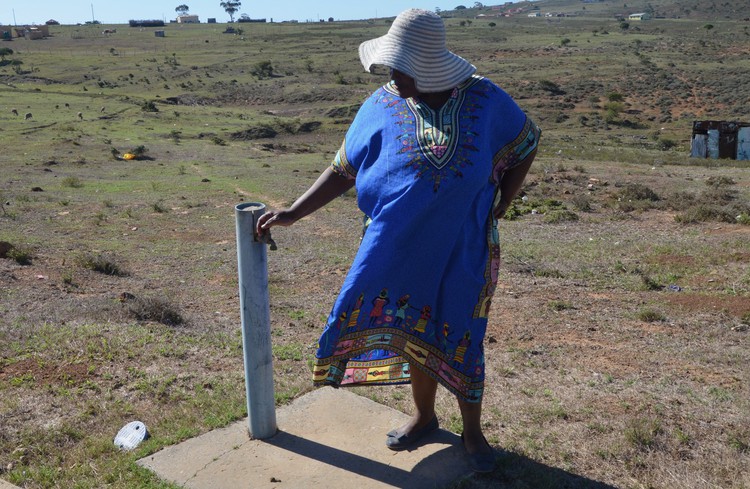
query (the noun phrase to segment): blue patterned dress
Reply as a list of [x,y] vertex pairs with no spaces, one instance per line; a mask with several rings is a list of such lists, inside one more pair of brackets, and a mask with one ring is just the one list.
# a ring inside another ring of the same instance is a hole
[[402,99],[391,83],[379,89],[360,108],[332,164],[333,171],[355,181],[359,208],[369,217],[366,232],[319,341],[314,372],[315,385],[373,385],[409,383],[411,365],[421,369],[463,400],[480,402],[484,383],[483,341],[491,299],[496,286],[500,255],[499,242],[493,210],[499,197],[499,182],[504,172],[519,163],[536,148],[540,131],[509,96],[489,80],[474,75],[455,89],[443,107],[436,111],[414,98]]

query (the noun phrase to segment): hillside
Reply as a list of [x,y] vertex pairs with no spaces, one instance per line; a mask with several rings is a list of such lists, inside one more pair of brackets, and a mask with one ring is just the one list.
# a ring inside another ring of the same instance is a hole
[[599,1],[595,0],[540,0],[531,2],[527,1],[508,4],[493,5],[487,4],[486,8],[476,8],[470,7],[473,3],[465,5],[467,9],[454,10],[443,14],[463,16],[473,16],[483,13],[488,13],[501,7],[514,9],[521,7],[527,11],[538,10],[545,13],[549,12],[562,13],[579,16],[612,18],[616,16],[644,12],[658,18],[683,19],[712,21],[729,20],[750,20],[750,13],[744,0],[714,0],[709,2],[670,0]]
[[[271,207],[289,206],[330,163],[363,99],[388,80],[387,69],[365,74],[356,56],[359,43],[386,33],[391,19],[352,22],[247,25],[227,34],[225,24],[169,25],[158,38],[153,29],[122,26],[55,26],[48,39],[6,41],[0,73],[0,478],[26,488],[173,488],[134,462],[163,448],[246,416],[234,212],[239,202],[262,202]],[[587,16],[478,18],[472,8],[447,13],[448,45],[511,94],[543,130],[538,155],[519,196],[499,226],[502,263],[486,337],[487,392],[482,416],[487,439],[500,452],[495,473],[456,482],[450,489],[641,489],[750,488],[750,162],[689,158],[692,120],[746,118],[750,99],[748,22],[686,18],[623,23],[612,17],[615,5],[566,3]],[[273,228],[278,250],[268,252],[275,399],[279,406],[309,391],[311,361],[323,324],[360,241],[362,219],[352,190],[290,228]],[[145,422],[152,437],[132,452],[122,453],[111,443],[119,428],[135,419]],[[406,413],[412,409],[408,385],[356,392]],[[455,397],[441,388],[436,409],[442,427],[455,432],[462,430]],[[385,450],[381,433],[366,441]],[[363,474],[381,469],[362,460]],[[564,4],[539,3],[535,7],[562,9]]]

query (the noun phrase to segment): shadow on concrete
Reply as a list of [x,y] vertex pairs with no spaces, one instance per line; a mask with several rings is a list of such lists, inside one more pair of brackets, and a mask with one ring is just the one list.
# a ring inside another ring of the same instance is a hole
[[502,450],[497,450],[498,456],[495,471],[489,474],[476,475],[472,476],[481,482],[478,487],[491,487],[495,489],[613,489],[619,489],[609,484],[598,481],[558,468],[549,466],[519,454]]
[[263,441],[274,446],[314,460],[395,488],[412,489],[432,489],[444,486],[470,472],[466,464],[456,464],[456,460],[461,460],[461,448],[453,442],[460,439],[454,434],[442,430],[426,438],[426,443],[452,443],[452,445],[428,455],[411,470],[407,470],[375,460],[329,446],[285,432],[281,431],[271,438]]
[[412,470],[406,470],[281,431],[271,438],[262,441],[279,448],[396,488],[411,489],[426,489],[460,487],[474,487],[467,479],[476,481],[478,487],[491,487],[497,489],[536,489],[543,488],[566,489],[619,489],[614,486],[586,478],[559,468],[551,467],[515,453],[497,450],[498,458],[495,471],[489,474],[473,474],[466,461],[460,437],[450,432],[440,430],[425,439],[425,443],[443,443],[449,446],[428,455],[414,466]]

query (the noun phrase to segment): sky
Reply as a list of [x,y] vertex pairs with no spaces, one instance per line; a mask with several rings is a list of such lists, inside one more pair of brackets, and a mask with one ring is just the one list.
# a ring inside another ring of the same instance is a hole
[[[143,20],[168,20],[176,18],[175,7],[184,4],[188,5],[190,14],[198,15],[203,23],[210,17],[216,18],[219,23],[229,21],[229,16],[220,6],[220,0],[126,0],[0,0],[0,24],[42,24],[51,18],[63,24],[75,24],[90,21],[94,18],[104,24],[123,24],[132,19]],[[364,0],[269,0],[263,1],[243,1],[235,19],[244,13],[253,18],[264,18],[278,22],[286,20],[315,21],[332,17],[336,20],[347,20],[394,16],[407,8],[437,9],[450,10],[458,5],[473,6],[475,1],[467,2],[460,0],[379,0],[375,2]]]

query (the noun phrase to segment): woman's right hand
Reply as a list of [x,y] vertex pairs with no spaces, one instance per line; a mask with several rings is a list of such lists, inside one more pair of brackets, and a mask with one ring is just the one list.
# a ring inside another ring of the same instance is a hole
[[272,226],[291,226],[296,220],[288,209],[283,210],[273,210],[265,213],[260,217],[256,223],[256,232],[258,236],[263,236]]

